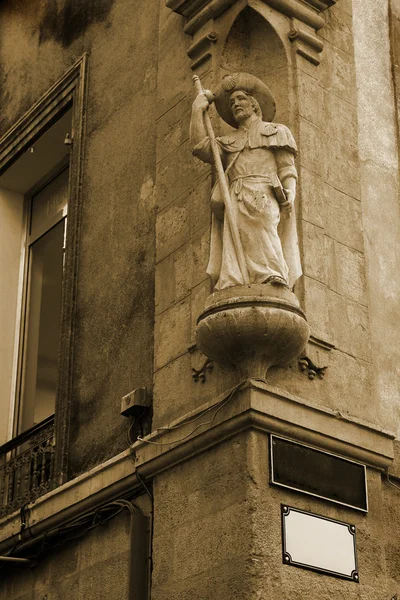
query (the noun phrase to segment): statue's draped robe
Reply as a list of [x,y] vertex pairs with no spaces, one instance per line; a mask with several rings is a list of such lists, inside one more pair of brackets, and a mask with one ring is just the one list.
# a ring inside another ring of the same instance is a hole
[[[270,280],[281,281],[291,287],[301,274],[295,214],[293,209],[290,218],[280,220],[280,209],[272,185],[276,174],[282,182],[288,176],[298,178],[294,160],[297,150],[295,141],[289,129],[283,125],[263,122],[260,118],[252,124],[249,130],[242,127],[228,135],[217,139],[229,184],[233,208],[233,215],[237,222],[242,249],[247,265],[250,282],[255,284],[266,283]],[[224,217],[221,193],[217,182],[212,194],[211,202],[213,210],[210,251],[210,256],[207,272],[217,290],[245,283],[239,265],[229,225]],[[193,150],[193,154],[205,162],[213,162],[209,138],[204,138]]]

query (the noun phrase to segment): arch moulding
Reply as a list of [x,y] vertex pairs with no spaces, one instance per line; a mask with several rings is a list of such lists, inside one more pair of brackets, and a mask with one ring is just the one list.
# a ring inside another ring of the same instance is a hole
[[194,71],[212,58],[215,44],[219,38],[218,26],[224,13],[238,12],[246,6],[250,6],[260,12],[260,5],[266,6],[274,13],[284,18],[287,24],[287,35],[297,53],[315,65],[319,64],[320,60],[319,56],[323,48],[323,41],[317,33],[325,24],[323,13],[337,2],[337,0],[166,0],[166,6],[184,17],[184,32],[192,38],[193,42],[187,51],[188,55],[192,60],[191,67]]

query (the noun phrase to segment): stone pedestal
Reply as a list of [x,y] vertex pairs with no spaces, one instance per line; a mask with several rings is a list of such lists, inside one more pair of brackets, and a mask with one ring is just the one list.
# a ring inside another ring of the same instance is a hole
[[214,293],[207,298],[205,308],[197,320],[196,343],[199,349],[211,359],[222,364],[235,366],[243,378],[264,378],[268,369],[273,365],[284,366],[299,355],[306,345],[309,335],[309,327],[295,295],[284,287],[270,284],[258,285],[236,286]]

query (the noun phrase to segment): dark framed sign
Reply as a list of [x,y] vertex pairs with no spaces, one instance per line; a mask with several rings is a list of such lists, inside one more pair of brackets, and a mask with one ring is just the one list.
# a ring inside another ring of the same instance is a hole
[[270,483],[276,485],[314,496],[364,512],[368,512],[366,469],[364,465],[321,450],[280,437],[271,434],[270,439]]
[[359,583],[359,578],[356,551],[356,529],[354,525],[332,519],[285,505],[281,505],[282,527],[282,542],[283,564],[307,569]]

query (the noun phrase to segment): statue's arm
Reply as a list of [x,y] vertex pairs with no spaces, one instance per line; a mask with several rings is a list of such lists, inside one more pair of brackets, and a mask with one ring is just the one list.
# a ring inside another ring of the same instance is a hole
[[205,94],[201,93],[196,98],[192,106],[192,110],[190,126],[190,141],[192,148],[198,145],[207,135],[204,123],[204,112],[209,108],[209,102]]
[[294,155],[291,151],[281,148],[275,151],[275,155],[277,166],[278,176],[286,193],[287,199],[287,203],[284,203],[280,206],[289,213],[296,197],[297,179],[297,172],[294,161]]
[[[213,163],[213,158],[210,141],[204,123],[204,114],[210,104],[209,100],[205,94],[199,94],[193,103],[190,126],[190,142],[192,149],[192,154],[204,162]],[[222,149],[219,150],[222,157]]]

